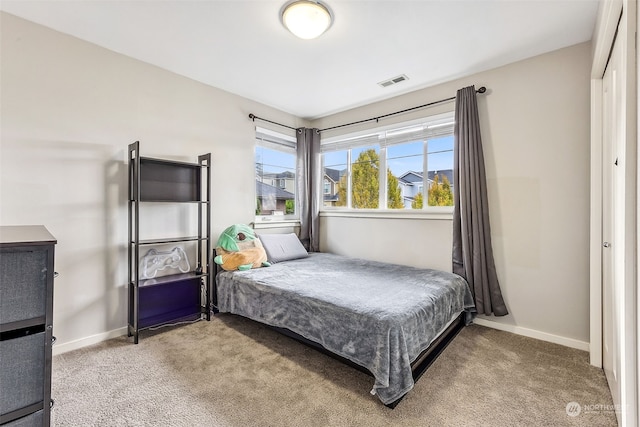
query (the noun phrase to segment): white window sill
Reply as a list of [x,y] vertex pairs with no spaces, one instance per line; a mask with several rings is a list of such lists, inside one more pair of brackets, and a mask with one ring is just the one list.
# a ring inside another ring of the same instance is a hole
[[453,220],[453,207],[436,207],[431,209],[419,210],[413,210],[405,209],[399,210],[391,209],[387,210],[371,209],[325,209],[320,211],[320,217],[338,217],[361,218],[378,218],[401,219],[436,220]]
[[300,225],[299,219],[283,219],[272,217],[263,217],[255,218],[254,225],[254,229],[264,229],[275,228],[292,227],[296,227]]

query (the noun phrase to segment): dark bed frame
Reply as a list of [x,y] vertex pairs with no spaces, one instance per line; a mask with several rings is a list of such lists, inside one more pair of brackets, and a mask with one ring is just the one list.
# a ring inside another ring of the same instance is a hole
[[[455,319],[443,333],[439,335],[429,347],[421,353],[411,365],[413,379],[415,383],[431,365],[465,325],[464,317],[465,313],[463,312]],[[321,352],[372,377],[374,376],[368,369],[328,350],[321,345],[285,328],[281,328],[268,325],[264,325],[282,334],[292,338]],[[406,394],[386,406],[393,410],[403,398]]]
[[[415,383],[420,378],[449,344],[465,326],[465,312],[461,312],[456,318],[411,364],[412,374]],[[373,377],[373,374],[366,368],[325,348],[320,344],[310,340],[288,329],[263,324],[271,329],[296,340],[329,356],[368,375]],[[217,304],[217,274],[220,270],[216,269],[213,283],[212,302],[212,307],[214,314],[218,313]],[[394,409],[406,394],[392,402],[384,406]]]

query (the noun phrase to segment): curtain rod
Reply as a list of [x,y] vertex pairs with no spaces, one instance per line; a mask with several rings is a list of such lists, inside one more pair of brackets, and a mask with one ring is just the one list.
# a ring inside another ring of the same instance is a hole
[[[335,126],[322,129],[320,129],[320,132],[363,123],[375,120],[377,123],[380,119],[407,112],[426,107],[450,101],[456,99],[456,96],[432,102],[418,106],[398,111],[375,117]],[[485,93],[487,88],[483,86],[476,90],[476,93]]]
[[[377,123],[380,119],[400,114],[438,104],[454,100],[457,98],[455,96],[449,98],[443,99],[414,107],[394,112],[379,116],[344,124],[326,128],[318,130],[320,132],[363,123],[375,120]],[[250,113],[249,118],[254,121],[257,119],[294,130],[298,129],[289,126],[262,118]],[[482,94],[486,92],[486,87],[482,86],[475,92]]]

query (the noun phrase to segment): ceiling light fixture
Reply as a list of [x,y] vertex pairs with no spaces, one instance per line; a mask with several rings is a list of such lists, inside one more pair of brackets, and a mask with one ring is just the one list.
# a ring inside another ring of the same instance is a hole
[[281,19],[284,26],[292,33],[298,37],[304,39],[313,39],[321,35],[331,26],[333,19],[331,12],[327,6],[318,1],[303,0],[286,3],[282,10]]

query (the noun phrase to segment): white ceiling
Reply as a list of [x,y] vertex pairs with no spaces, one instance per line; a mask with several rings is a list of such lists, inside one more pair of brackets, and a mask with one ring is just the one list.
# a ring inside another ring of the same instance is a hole
[[[289,33],[280,23],[279,13],[286,0],[93,0],[89,1],[75,0],[0,0],[0,9],[18,16],[193,79],[263,103],[303,118],[316,118],[478,72],[589,40],[594,30],[599,0],[395,0],[325,0],[336,18],[332,27],[317,40],[301,40]],[[376,83],[405,73],[410,80],[385,88]]]

